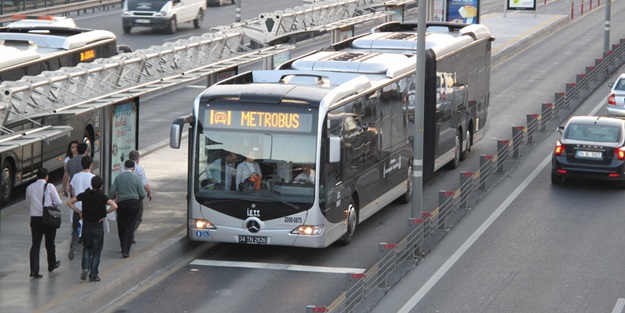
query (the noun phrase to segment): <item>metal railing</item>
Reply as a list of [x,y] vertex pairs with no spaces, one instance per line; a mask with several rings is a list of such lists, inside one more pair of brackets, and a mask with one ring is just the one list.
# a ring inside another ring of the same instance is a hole
[[618,44],[613,45],[613,49],[605,53],[602,58],[596,59],[594,65],[586,67],[586,73],[578,74],[574,83],[565,83],[565,92],[556,92],[554,102],[541,104],[541,113],[526,114],[526,126],[512,126],[512,135],[511,139],[497,140],[495,153],[491,155],[480,155],[479,167],[473,172],[464,171],[460,172],[459,185],[454,191],[439,191],[439,203],[437,207],[417,218],[409,218],[407,235],[397,243],[380,243],[378,247],[380,256],[377,262],[363,273],[351,273],[346,275],[351,286],[340,294],[333,302],[326,306],[307,305],[306,312],[368,312],[407,272],[416,267],[419,261],[426,256],[428,250],[425,246],[435,246],[479,200],[506,177],[506,173],[522,160],[524,155],[531,151],[537,142],[543,141],[564,121],[572,114],[575,109],[616,71],[625,64],[625,39],[621,39]]

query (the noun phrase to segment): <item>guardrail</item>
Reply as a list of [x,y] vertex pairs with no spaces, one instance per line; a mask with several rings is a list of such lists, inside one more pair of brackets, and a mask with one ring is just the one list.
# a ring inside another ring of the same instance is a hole
[[96,9],[108,10],[110,7],[114,7],[121,4],[120,0],[89,0],[85,1],[69,0],[62,1],[56,0],[46,0],[40,1],[34,0],[13,0],[9,1],[5,0],[0,0],[0,25],[13,21],[12,16],[17,13],[31,15],[66,15],[72,12],[80,13],[90,9],[93,11]]
[[309,305],[305,308],[307,313],[318,312],[367,312],[408,272],[416,267],[421,259],[427,255],[428,248],[436,245],[482,197],[506,177],[506,173],[514,168],[533,148],[537,142],[545,140],[557,126],[568,118],[579,105],[625,63],[625,39],[620,39],[619,44],[613,45],[612,50],[604,53],[603,57],[595,60],[595,65],[587,67],[585,73],[577,75],[576,82],[565,83],[565,92],[556,92],[554,102],[541,104],[541,113],[527,114],[527,124],[523,126],[512,126],[512,135],[510,139],[496,140],[496,152],[491,155],[480,155],[479,168],[472,172],[463,170],[459,176],[459,185],[455,190],[439,191],[439,203],[437,207],[417,218],[410,218],[407,222],[408,227],[407,235],[397,243],[378,243],[379,260],[363,273],[348,273],[346,279],[351,283],[351,287],[341,293],[333,302],[326,306]]

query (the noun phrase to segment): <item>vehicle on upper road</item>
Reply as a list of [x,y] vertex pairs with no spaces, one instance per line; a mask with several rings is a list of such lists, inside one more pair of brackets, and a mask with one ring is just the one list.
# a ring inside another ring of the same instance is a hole
[[561,184],[566,178],[574,178],[625,182],[625,137],[625,120],[609,117],[585,116],[574,116],[563,126],[557,127],[562,136],[557,142],[552,156],[552,168],[551,179],[553,184]]
[[178,28],[178,24],[186,22],[193,22],[193,26],[197,29],[201,26],[207,6],[205,0],[127,0],[123,2],[122,18],[123,30],[126,34],[130,32],[133,27],[146,27],[165,30],[167,33],[172,34],[176,32]]
[[11,17],[16,20],[5,26],[8,27],[25,27],[42,26],[65,27],[77,27],[76,23],[72,18],[66,17],[62,17],[46,15],[38,16],[16,15]]
[[607,112],[608,116],[625,117],[625,73],[619,76],[615,82],[610,84],[611,92],[608,98],[607,105]]

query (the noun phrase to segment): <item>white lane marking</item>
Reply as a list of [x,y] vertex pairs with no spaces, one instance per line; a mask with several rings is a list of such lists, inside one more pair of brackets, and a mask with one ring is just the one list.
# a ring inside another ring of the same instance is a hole
[[623,313],[623,312],[625,308],[625,299],[623,298],[619,298],[616,303],[614,308],[612,311],[612,313]]
[[283,270],[291,271],[310,272],[328,273],[337,274],[364,273],[366,269],[354,268],[332,267],[311,266],[297,265],[285,264],[267,263],[245,262],[221,261],[208,260],[196,259],[190,263],[190,265],[203,266],[232,267],[258,269]]
[[186,87],[190,88],[205,89],[209,87],[206,86],[198,85],[190,85]]
[[[419,303],[422,299],[433,287],[459,259],[479,238],[509,206],[516,198],[531,182],[551,161],[551,154],[550,152],[540,164],[514,191],[464,243],[443,265],[408,301],[397,313],[407,313]],[[588,115],[595,115],[597,111],[603,107],[607,100],[607,96],[602,100],[590,111]]]

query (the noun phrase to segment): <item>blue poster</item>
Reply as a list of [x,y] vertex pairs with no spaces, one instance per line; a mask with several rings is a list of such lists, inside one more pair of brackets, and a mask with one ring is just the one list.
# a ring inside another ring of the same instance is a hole
[[447,8],[446,21],[455,23],[468,24],[479,24],[479,0],[447,0]]

